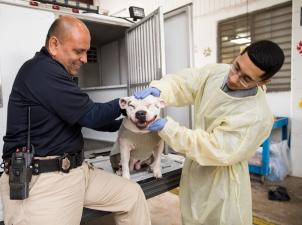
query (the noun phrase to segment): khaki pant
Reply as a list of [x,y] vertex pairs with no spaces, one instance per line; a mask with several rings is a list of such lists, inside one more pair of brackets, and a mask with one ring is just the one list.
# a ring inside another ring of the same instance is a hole
[[109,173],[99,169],[89,167],[85,161],[82,166],[72,170],[68,173],[57,172],[43,173],[37,176],[33,176],[30,186],[30,191],[29,198],[22,200],[9,200],[9,193],[8,175],[2,174],[0,182],[0,189],[4,207],[4,219],[5,225],[76,225],[80,223],[83,207],[99,210],[114,212],[116,224],[131,225],[149,225],[151,224],[148,206],[144,194],[139,185],[134,182],[128,180]]

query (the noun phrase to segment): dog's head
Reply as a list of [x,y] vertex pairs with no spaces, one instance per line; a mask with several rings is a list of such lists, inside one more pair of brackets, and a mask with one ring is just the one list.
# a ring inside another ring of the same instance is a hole
[[[119,103],[121,108],[126,110],[128,119],[140,130],[143,130],[147,128],[149,124],[159,117],[161,108],[163,108],[165,105],[164,101],[160,98],[150,95],[143,99],[137,99],[133,96],[120,98]],[[129,123],[127,128],[129,129]]]

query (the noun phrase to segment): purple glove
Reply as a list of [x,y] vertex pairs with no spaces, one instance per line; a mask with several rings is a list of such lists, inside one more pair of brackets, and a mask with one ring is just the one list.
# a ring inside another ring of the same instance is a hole
[[166,119],[161,118],[159,119],[158,119],[153,122],[148,126],[148,130],[152,132],[157,132],[163,129],[167,121]]
[[150,95],[152,95],[156,97],[159,97],[160,95],[160,90],[154,87],[150,87],[136,92],[134,94],[135,98],[139,99],[143,99]]

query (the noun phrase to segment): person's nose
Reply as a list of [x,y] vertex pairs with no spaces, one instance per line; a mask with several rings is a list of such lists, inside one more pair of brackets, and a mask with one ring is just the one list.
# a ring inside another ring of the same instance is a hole
[[84,54],[80,57],[80,61],[84,64],[88,63],[87,62],[87,54],[86,53]]
[[229,81],[232,83],[237,83],[240,79],[240,75],[237,73],[235,73],[231,71],[229,78]]

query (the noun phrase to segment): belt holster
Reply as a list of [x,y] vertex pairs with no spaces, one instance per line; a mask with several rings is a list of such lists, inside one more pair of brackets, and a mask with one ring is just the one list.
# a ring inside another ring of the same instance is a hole
[[65,153],[64,155],[57,158],[44,160],[37,159],[33,159],[33,175],[37,175],[41,173],[49,172],[60,171],[64,173],[69,173],[70,170],[82,165],[83,159],[84,161],[83,152],[79,152],[81,153],[71,154]]
[[[58,158],[48,159],[37,159],[33,158],[32,163],[32,174],[34,175],[38,175],[41,173],[60,171],[66,173],[68,173],[70,170],[82,165],[83,159],[84,161],[83,151],[81,151],[81,152],[73,154],[66,153],[62,156],[56,157]],[[9,174],[9,172],[11,164],[11,158],[8,158],[3,160],[2,166],[6,174]]]

